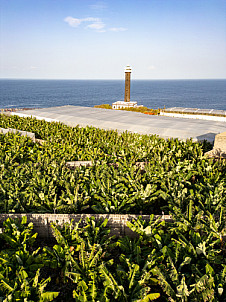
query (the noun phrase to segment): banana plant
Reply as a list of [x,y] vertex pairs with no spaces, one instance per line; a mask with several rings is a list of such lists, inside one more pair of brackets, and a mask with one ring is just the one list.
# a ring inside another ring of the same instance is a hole
[[0,293],[1,301],[53,301],[58,296],[58,292],[45,291],[45,288],[51,279],[50,277],[46,279],[39,279],[40,274],[40,270],[44,265],[40,251],[40,247],[36,250],[31,247],[35,242],[37,234],[33,234],[33,223],[26,224],[28,223],[25,215],[20,222],[18,219],[13,220],[9,217],[4,223],[3,232],[0,237],[6,243],[0,253]]
[[36,239],[38,234],[37,233],[33,233],[33,223],[31,223],[27,224],[27,217],[23,216],[21,220],[17,219],[8,218],[4,221],[3,226],[3,230],[4,230],[2,234],[0,234],[0,237],[9,244],[10,248],[13,249],[17,250],[23,249],[27,246],[28,248],[32,246],[34,243]]
[[110,229],[111,228],[107,227],[108,219],[104,219],[102,218],[98,221],[92,216],[91,218],[87,217],[86,220],[86,226],[84,226],[81,236],[85,239],[85,242],[87,242],[87,246],[94,246],[92,245],[97,244],[102,247],[110,249],[111,247],[111,243],[115,236],[110,236]]
[[126,260],[127,267],[118,266],[115,278],[113,275],[107,268],[105,265],[101,265],[100,271],[105,289],[103,294],[108,297],[109,301],[133,301],[140,302],[151,301],[155,300],[160,297],[160,293],[151,293],[151,285],[155,285],[159,282],[156,278],[151,278],[149,272],[146,271],[145,267],[141,268],[136,264],[131,264],[127,258]]
[[31,301],[44,302],[53,301],[60,293],[56,292],[45,291],[45,288],[51,279],[49,278],[43,280],[39,280],[40,270],[38,269],[34,277],[35,278],[29,278],[28,272],[26,272],[22,266],[18,271],[14,279],[10,279],[6,277],[0,273],[1,280],[0,283],[0,293],[1,297],[0,298],[2,302]]

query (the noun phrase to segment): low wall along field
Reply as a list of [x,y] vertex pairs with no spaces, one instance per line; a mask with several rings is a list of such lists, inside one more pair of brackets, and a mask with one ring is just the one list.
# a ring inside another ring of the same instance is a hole
[[[148,222],[150,219],[150,215],[125,215],[103,214],[0,214],[0,227],[2,227],[4,221],[8,218],[13,218],[11,219],[17,218],[21,219],[23,216],[27,216],[27,223],[32,222],[34,226],[34,231],[38,233],[40,237],[45,238],[49,238],[53,236],[51,227],[51,223],[55,223],[61,226],[65,223],[69,223],[73,220],[74,223],[78,223],[81,219],[81,223],[80,228],[84,225],[87,217],[93,217],[97,220],[108,218],[108,222],[107,227],[111,229],[110,235],[123,236],[134,236],[134,234],[127,225],[127,222],[132,222],[135,218],[135,220],[139,217]],[[162,216],[155,216],[156,219],[161,217],[161,219],[159,220],[172,221],[171,216],[167,215]]]

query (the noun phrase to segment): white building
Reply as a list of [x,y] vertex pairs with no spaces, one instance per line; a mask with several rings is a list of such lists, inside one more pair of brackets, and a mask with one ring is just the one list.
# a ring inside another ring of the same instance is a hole
[[118,101],[113,103],[112,104],[112,109],[117,109],[130,108],[137,107],[137,102],[128,102],[122,101]]

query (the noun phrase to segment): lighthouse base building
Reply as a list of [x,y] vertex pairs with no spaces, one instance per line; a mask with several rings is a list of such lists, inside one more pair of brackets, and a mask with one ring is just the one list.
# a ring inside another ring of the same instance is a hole
[[128,108],[132,108],[137,107],[137,102],[128,102],[122,101],[119,101],[112,103],[112,109],[119,109]]

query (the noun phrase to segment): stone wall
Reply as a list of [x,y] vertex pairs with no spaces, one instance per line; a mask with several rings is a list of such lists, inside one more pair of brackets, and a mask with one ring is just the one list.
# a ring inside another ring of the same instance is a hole
[[217,134],[215,137],[214,146],[212,150],[205,153],[206,156],[212,158],[216,158],[216,159],[220,158],[222,159],[226,159],[226,132],[222,132],[224,133]]
[[226,132],[222,132],[224,133],[217,134],[215,138],[214,145],[214,149],[221,149],[222,152],[226,153]]
[[19,130],[11,128],[6,129],[4,128],[0,128],[0,134],[1,132],[4,136],[7,133],[18,133],[22,136],[26,136],[30,138],[31,140],[35,141],[35,133],[30,132],[26,131]]
[[[110,235],[123,236],[127,235],[130,236],[134,236],[133,232],[129,228],[126,223],[141,216],[143,220],[149,221],[150,215],[130,215],[108,214],[0,214],[0,228],[4,227],[3,226],[3,222],[9,217],[13,218],[17,218],[21,219],[23,216],[27,216],[27,221],[34,223],[34,231],[38,232],[39,236],[44,238],[48,238],[53,236],[52,234],[51,223],[57,223],[61,225],[66,222],[70,223],[72,219],[75,224],[81,220],[80,224],[81,228],[85,223],[87,217],[93,217],[98,220],[102,218],[104,219],[107,218],[108,220],[108,226],[111,230]],[[163,220],[168,221],[173,221],[169,215],[158,216],[157,214],[155,217],[156,219],[159,217]]]

